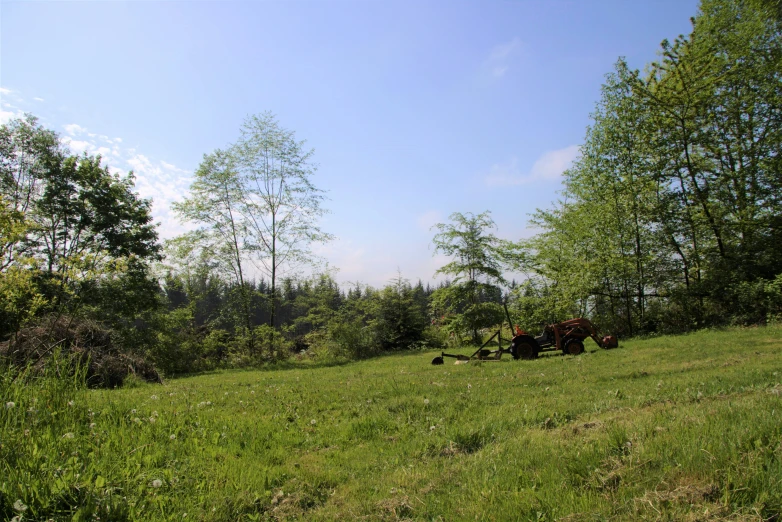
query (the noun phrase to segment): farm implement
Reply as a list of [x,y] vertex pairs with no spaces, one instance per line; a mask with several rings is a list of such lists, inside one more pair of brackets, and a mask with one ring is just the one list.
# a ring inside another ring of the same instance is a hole
[[[443,352],[432,360],[433,365],[443,364],[446,357],[457,359],[457,363],[473,360],[490,361],[499,361],[503,354],[509,354],[515,359],[535,359],[541,351],[560,351],[564,354],[579,355],[584,351],[584,340],[589,337],[593,339],[598,346],[604,349],[617,348],[618,344],[617,338],[609,335],[605,336],[601,335],[596,326],[587,319],[583,318],[576,318],[544,326],[541,336],[534,337],[516,327],[515,331],[511,325],[511,331],[512,338],[508,347],[503,349],[503,340],[500,329],[470,356],[450,354]],[[496,339],[497,349],[485,348]],[[510,326],[512,323],[506,307],[506,315]]]

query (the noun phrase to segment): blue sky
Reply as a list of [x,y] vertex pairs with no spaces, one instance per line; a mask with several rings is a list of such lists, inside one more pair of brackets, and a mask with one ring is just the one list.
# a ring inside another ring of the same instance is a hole
[[558,1],[465,2],[461,1],[220,1],[50,2],[2,0],[0,6],[0,119],[30,111],[70,142],[71,150],[100,153],[116,171],[134,170],[140,195],[152,198],[163,238],[182,232],[168,205],[186,194],[190,176],[204,154],[235,141],[246,115],[271,110],[280,122],[315,149],[316,185],[328,192],[328,214],[321,225],[338,239],[315,250],[337,269],[337,279],[382,286],[400,270],[407,279],[429,281],[444,259],[432,256],[430,227],[454,212],[492,211],[499,236],[513,240],[532,235],[527,215],[557,199],[561,173],[577,154],[604,78],[621,55],[638,69],[655,58],[661,40],[689,32],[698,5],[694,0]]

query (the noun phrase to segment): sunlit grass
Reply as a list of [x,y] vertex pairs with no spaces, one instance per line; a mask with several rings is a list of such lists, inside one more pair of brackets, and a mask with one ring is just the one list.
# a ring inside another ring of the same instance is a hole
[[548,355],[536,360],[430,366],[434,352],[419,352],[330,367],[290,366],[277,370],[216,373],[111,391],[78,390],[71,382],[27,378],[24,385],[3,381],[0,389],[1,409],[0,517],[30,520],[99,516],[103,520],[161,520],[370,519],[593,520],[767,519],[782,514],[782,328],[722,330],[629,342],[607,352],[588,344],[589,353],[577,357]]

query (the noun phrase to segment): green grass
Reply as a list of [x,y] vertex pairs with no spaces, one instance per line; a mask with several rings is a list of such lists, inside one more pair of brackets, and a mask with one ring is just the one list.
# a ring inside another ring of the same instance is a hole
[[430,366],[434,352],[418,352],[330,367],[290,366],[274,370],[225,372],[172,380],[161,386],[141,384],[114,391],[79,390],[72,382],[42,379],[0,383],[0,400],[16,404],[0,411],[0,519],[21,515],[23,520],[266,520],[270,519],[349,520],[779,520],[782,505],[782,327],[722,330],[626,342],[618,350],[602,351],[589,343],[589,352],[577,357],[549,355],[536,360]]

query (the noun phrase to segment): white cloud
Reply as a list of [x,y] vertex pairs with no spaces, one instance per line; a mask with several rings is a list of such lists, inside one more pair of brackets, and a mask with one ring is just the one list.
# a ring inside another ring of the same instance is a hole
[[164,169],[165,169],[172,172],[184,174],[189,174],[189,171],[179,168],[172,164],[168,163],[164,161],[160,162]]
[[558,180],[564,171],[570,167],[572,163],[579,155],[581,148],[577,145],[572,145],[565,148],[546,152],[537,159],[528,173],[522,173],[514,156],[508,163],[493,165],[486,177],[486,183],[490,186],[522,185],[531,183]]
[[74,140],[64,140],[63,143],[67,145],[69,149],[73,152],[80,154],[83,152],[87,152],[95,149],[95,146],[91,143],[86,141]]
[[11,94],[13,91],[7,88],[0,87],[0,94],[5,94],[3,95]]
[[34,97],[33,100],[40,102],[44,102],[45,100],[42,98],[38,97]]
[[[6,111],[4,110],[0,110],[0,124],[4,124],[13,119],[19,119],[24,117],[24,113],[20,110],[13,111],[13,110]],[[10,108],[7,104],[6,106]]]
[[86,131],[86,129],[77,124],[65,124],[67,125],[63,125],[63,127],[69,135],[74,136],[75,136],[82,133]]
[[516,55],[520,53],[523,45],[521,40],[517,36],[510,40],[510,41],[497,45],[492,49],[484,63],[484,68],[492,78],[501,78],[506,74],[510,67],[510,63]]

